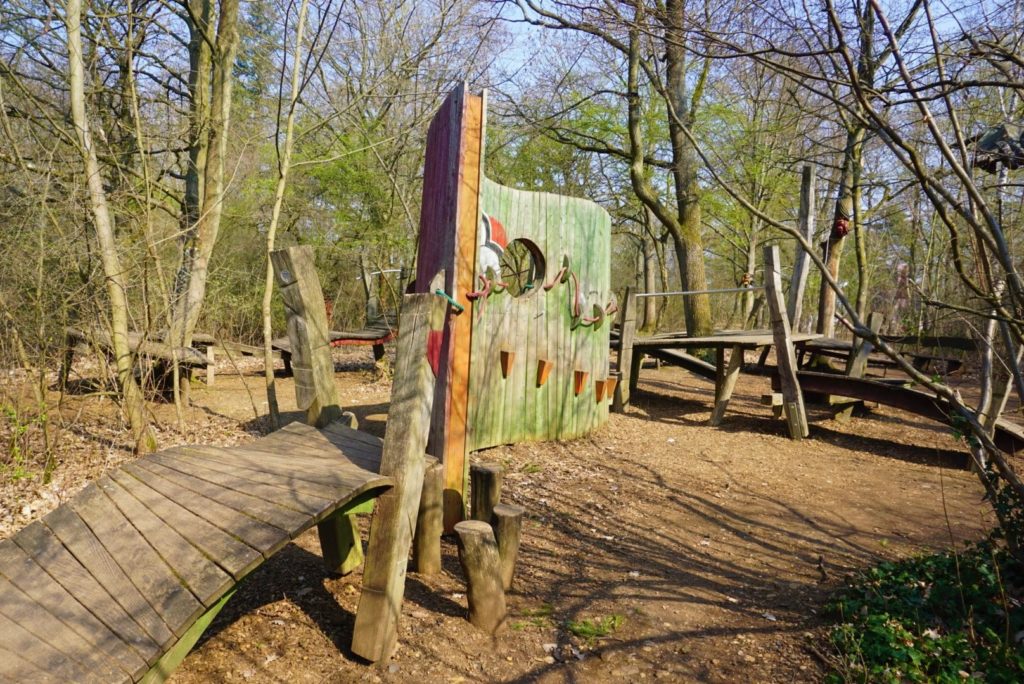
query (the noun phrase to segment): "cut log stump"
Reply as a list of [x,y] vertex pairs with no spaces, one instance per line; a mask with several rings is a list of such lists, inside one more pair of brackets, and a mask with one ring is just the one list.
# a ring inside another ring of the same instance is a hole
[[467,595],[469,610],[469,619],[472,625],[493,636],[504,627],[506,622],[506,607],[504,590],[502,589],[501,562],[498,548],[492,528],[488,523],[476,519],[457,523],[454,529],[458,536],[459,557],[467,582]]
[[473,520],[490,523],[494,506],[499,504],[503,477],[503,469],[501,465],[496,463],[478,463],[472,465],[470,469],[471,491],[471,516]]
[[520,542],[522,520],[526,509],[518,505],[500,503],[493,508],[492,525],[498,547],[501,569],[501,577],[503,590],[507,591],[511,589]]

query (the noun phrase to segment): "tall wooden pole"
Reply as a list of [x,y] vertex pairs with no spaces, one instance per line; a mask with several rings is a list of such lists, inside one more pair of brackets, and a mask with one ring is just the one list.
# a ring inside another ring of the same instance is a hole
[[[793,273],[787,305],[788,316],[792,330],[797,331],[800,327],[800,320],[809,267],[809,257],[802,245],[798,244],[796,249]],[[815,226],[815,170],[813,165],[803,165],[801,172],[801,184],[799,214],[799,233],[810,243],[813,238]]]
[[796,360],[789,320],[784,311],[780,266],[779,247],[772,245],[764,247],[764,280],[766,291],[766,299],[770,315],[777,361],[777,367],[783,398],[783,406],[791,439],[801,439],[809,434],[805,409],[801,390],[796,377]]

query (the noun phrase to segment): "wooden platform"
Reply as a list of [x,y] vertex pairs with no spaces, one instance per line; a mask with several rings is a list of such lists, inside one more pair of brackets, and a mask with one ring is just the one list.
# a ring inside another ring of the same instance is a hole
[[294,423],[255,442],[231,448],[184,446],[150,455],[106,474],[67,503],[0,543],[0,671],[0,682],[97,682],[160,681],[178,664],[242,579],[302,532],[334,515],[346,515],[392,486],[391,478],[379,476],[382,442],[376,437],[333,424],[321,430]]
[[[932,394],[918,390],[869,379],[806,371],[798,371],[797,378],[803,391],[840,395],[891,406],[948,425],[952,425],[950,406],[946,401]],[[1024,430],[1018,425],[1000,418],[996,423],[994,441],[997,447],[1009,454],[1013,454],[1024,451]]]

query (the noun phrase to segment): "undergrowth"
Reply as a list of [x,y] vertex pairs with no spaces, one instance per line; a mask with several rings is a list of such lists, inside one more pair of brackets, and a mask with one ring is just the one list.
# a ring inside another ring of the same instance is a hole
[[1024,574],[1010,555],[990,541],[969,547],[960,553],[945,553],[880,564],[857,576],[828,606],[830,617],[837,622],[828,636],[836,655],[829,682],[903,682],[907,681],[956,682],[972,679],[990,682],[1024,682],[1024,610],[1021,603]]

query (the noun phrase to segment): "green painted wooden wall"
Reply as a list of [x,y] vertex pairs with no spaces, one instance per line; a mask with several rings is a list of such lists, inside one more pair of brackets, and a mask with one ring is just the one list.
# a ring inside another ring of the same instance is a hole
[[[505,291],[476,299],[467,314],[473,317],[468,416],[468,449],[475,450],[501,444],[535,440],[566,439],[585,434],[607,421],[610,396],[596,401],[596,382],[609,378],[609,333],[614,314],[608,315],[599,327],[573,316],[572,305],[578,281],[584,317],[595,318],[595,306],[604,309],[610,304],[610,217],[599,205],[587,200],[508,188],[483,178],[480,193],[481,218],[495,219],[503,226],[507,244],[520,237],[536,244],[544,258],[543,284],[553,282],[566,257],[573,276],[546,291],[538,286],[516,298]],[[496,248],[478,244],[476,285],[478,290],[488,262],[494,263]],[[548,379],[542,387],[537,386],[538,362],[542,358],[554,363]],[[501,351],[515,354],[507,378],[502,376]],[[574,394],[574,372],[578,370],[588,374],[581,393]]]

